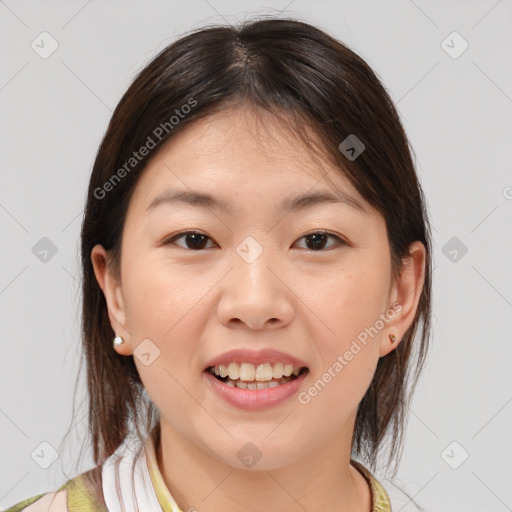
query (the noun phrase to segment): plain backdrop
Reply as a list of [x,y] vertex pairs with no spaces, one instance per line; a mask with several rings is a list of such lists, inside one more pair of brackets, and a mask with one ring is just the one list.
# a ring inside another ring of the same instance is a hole
[[[392,94],[414,150],[418,171],[428,202],[434,234],[434,308],[432,349],[410,411],[404,454],[396,483],[427,510],[499,512],[512,509],[511,465],[512,455],[512,274],[512,3],[508,1],[260,1],[192,0],[186,1],[39,1],[1,0],[0,5],[0,99],[1,111],[0,222],[1,236],[0,299],[1,368],[0,377],[0,507],[5,508],[26,497],[55,489],[71,475],[86,428],[85,410],[78,408],[70,454],[56,452],[70,422],[80,343],[78,241],[86,190],[95,155],[113,109],[135,75],[158,51],[185,32],[212,23],[232,23],[263,14],[293,17],[315,24],[347,44],[370,64]],[[80,472],[92,467],[92,458],[86,458]],[[77,396],[78,406],[84,395],[83,381]],[[382,481],[390,493],[395,493],[390,482]],[[407,504],[393,510],[413,510]]]

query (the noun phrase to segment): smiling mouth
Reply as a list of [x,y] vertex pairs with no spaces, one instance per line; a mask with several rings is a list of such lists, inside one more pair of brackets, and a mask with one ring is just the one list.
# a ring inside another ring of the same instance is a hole
[[288,376],[284,376],[280,378],[272,378],[268,380],[258,380],[254,379],[248,380],[243,380],[239,378],[233,379],[228,375],[223,378],[220,374],[216,374],[215,367],[211,366],[206,370],[212,374],[215,378],[230,387],[236,387],[240,389],[247,389],[251,390],[266,389],[280,386],[298,378],[301,375],[309,371],[307,367],[295,368],[292,374]]

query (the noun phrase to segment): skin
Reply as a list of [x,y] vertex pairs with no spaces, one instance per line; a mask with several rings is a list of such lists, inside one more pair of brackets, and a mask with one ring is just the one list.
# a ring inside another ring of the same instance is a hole
[[[119,354],[130,357],[141,341],[149,338],[161,353],[148,367],[133,357],[147,392],[160,411],[162,439],[157,451],[159,466],[167,486],[183,511],[193,507],[201,512],[226,511],[345,511],[368,512],[371,508],[370,489],[361,474],[349,462],[357,408],[369,385],[379,359],[395,348],[414,319],[424,279],[425,247],[419,242],[412,243],[399,280],[393,281],[386,227],[382,215],[369,205],[338,169],[313,159],[310,152],[269,114],[234,108],[193,123],[168,141],[150,161],[137,184],[129,206],[123,233],[120,277],[106,263],[106,250],[97,244],[91,254],[97,280],[106,297],[112,329],[127,341],[116,349]],[[402,308],[306,406],[293,397],[279,405],[262,411],[244,411],[223,402],[204,380],[201,372],[211,358],[233,348],[276,348],[306,361],[310,371],[300,391],[307,390],[351,345],[359,333],[377,321],[396,302]],[[332,188],[322,173],[326,173],[336,189],[359,201],[367,211],[363,213],[345,203],[321,204],[296,212],[277,212],[283,198]],[[149,203],[166,188],[208,192],[231,204],[232,213],[180,204],[165,204],[146,212]],[[250,265],[236,253],[236,247],[249,235],[264,249],[261,255]],[[251,470],[246,468],[236,454],[248,442],[254,443],[263,456]],[[165,246],[163,241],[191,229],[208,235],[200,251],[184,236]],[[345,239],[346,245],[328,236],[319,250],[304,237],[321,229]],[[391,333],[397,337],[393,345],[388,338]]]

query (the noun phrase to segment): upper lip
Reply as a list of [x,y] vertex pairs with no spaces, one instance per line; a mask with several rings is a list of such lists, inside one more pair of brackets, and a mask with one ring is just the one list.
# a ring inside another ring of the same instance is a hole
[[215,357],[207,363],[205,370],[210,367],[217,366],[221,364],[227,365],[231,362],[244,363],[244,362],[256,365],[262,364],[267,362],[272,363],[281,362],[284,364],[291,364],[296,367],[305,367],[307,366],[305,362],[295,357],[280,351],[269,348],[256,351],[248,349],[233,349],[223,353]]

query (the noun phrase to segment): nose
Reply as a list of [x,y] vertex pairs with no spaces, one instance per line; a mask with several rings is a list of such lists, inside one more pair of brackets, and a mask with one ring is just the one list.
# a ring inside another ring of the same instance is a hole
[[219,321],[228,328],[249,328],[253,330],[272,329],[282,328],[292,321],[294,313],[292,302],[294,295],[284,273],[279,271],[280,265],[263,251],[253,262],[247,262],[235,252],[232,262],[234,267],[222,281],[222,290],[217,311]]

